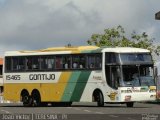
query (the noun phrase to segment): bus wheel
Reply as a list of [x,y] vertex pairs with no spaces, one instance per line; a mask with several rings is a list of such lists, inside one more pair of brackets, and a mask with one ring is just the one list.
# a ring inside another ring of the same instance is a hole
[[33,103],[31,104],[35,107],[37,107],[41,105],[41,101],[40,94],[38,92],[34,92],[32,95]]
[[97,95],[97,99],[96,97],[97,103],[98,108],[99,107],[103,107],[104,105],[104,100],[103,96],[101,92],[98,92]]
[[128,107],[133,107],[134,103],[135,102],[127,102],[126,105]]
[[26,94],[22,95],[22,98],[23,106],[27,107],[31,106],[32,102],[32,98],[28,95],[30,94]]

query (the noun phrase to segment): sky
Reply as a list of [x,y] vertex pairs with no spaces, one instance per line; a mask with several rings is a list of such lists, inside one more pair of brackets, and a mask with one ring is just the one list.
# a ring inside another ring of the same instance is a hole
[[3,56],[5,51],[20,50],[35,50],[50,47],[64,46],[70,43],[74,46],[83,45],[87,45],[87,40],[90,39],[91,35],[95,33],[103,33],[104,29],[109,28],[116,27],[119,25],[123,26],[127,34],[129,34],[135,31],[139,33],[146,32],[150,37],[155,38],[154,44],[160,44],[160,20],[155,20],[155,15],[160,9],[160,0],[0,0],[0,56]]

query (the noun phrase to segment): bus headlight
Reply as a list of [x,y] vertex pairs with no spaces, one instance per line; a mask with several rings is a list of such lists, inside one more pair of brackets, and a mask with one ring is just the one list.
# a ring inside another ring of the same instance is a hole
[[151,90],[155,90],[156,88],[156,86],[150,86],[149,89]]
[[156,92],[156,86],[150,86],[149,88],[149,92]]

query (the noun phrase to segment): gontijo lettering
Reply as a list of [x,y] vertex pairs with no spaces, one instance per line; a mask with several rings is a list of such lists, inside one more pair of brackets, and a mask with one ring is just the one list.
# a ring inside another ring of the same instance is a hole
[[55,74],[30,74],[29,76],[29,80],[55,80]]

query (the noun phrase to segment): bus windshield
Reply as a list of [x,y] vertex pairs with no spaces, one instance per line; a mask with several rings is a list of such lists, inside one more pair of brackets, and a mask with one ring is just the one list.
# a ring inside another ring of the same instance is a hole
[[138,86],[151,86],[155,85],[155,84],[153,76],[153,65],[123,65],[122,68],[122,82],[121,86],[133,86],[131,87]]
[[142,63],[147,62],[152,62],[152,59],[150,54],[148,53],[124,53],[122,54],[121,52],[120,56],[122,63],[127,63],[140,62],[144,62]]

